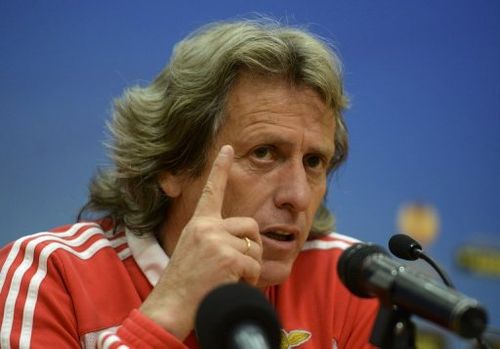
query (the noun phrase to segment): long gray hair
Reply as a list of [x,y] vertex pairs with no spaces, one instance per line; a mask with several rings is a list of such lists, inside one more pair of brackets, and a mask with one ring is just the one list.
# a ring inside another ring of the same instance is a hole
[[[81,210],[78,219],[85,213],[92,212],[113,218],[117,223],[123,224],[139,235],[157,232],[164,219],[170,200],[161,189],[158,183],[159,176],[166,171],[176,174],[182,172],[194,177],[200,175],[206,165],[208,152],[223,121],[226,97],[239,72],[243,70],[285,77],[293,84],[303,84],[316,90],[332,110],[336,121],[335,136],[335,157],[331,164],[331,171],[346,159],[348,148],[348,137],[342,114],[348,102],[343,90],[340,61],[327,43],[303,29],[294,28],[266,19],[214,23],[201,28],[176,45],[169,63],[150,85],[144,87],[136,86],[127,89],[121,98],[116,100],[112,120],[108,125],[111,135],[108,147],[113,166],[99,170],[89,185],[89,200]],[[324,224],[333,220],[322,208],[312,232],[320,233],[329,229]]]

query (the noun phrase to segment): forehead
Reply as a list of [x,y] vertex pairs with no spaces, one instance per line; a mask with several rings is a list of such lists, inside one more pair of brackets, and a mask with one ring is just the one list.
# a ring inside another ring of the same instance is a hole
[[290,116],[295,117],[299,116],[304,126],[313,127],[317,125],[328,128],[333,126],[335,121],[332,109],[328,107],[317,91],[303,84],[297,85],[285,78],[277,76],[267,76],[245,72],[240,75],[233,85],[228,95],[225,112],[227,126],[235,125],[244,126],[260,121],[264,121],[270,124],[280,124],[282,118]]

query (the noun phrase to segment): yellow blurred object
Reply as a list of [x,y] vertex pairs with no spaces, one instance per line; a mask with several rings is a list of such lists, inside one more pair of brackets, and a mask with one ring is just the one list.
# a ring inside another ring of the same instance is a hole
[[482,246],[466,245],[458,249],[456,256],[457,265],[466,270],[473,273],[486,276],[500,278],[500,248],[491,246],[492,247]]
[[417,329],[416,336],[416,348],[421,349],[442,349],[448,347],[446,340],[442,335],[436,332],[432,332],[427,330]]
[[412,203],[403,205],[402,206],[399,211],[397,221],[399,232],[405,234],[409,235],[415,239],[423,245],[428,245],[434,241],[437,236],[439,229],[439,219],[437,211],[432,206],[419,203]]

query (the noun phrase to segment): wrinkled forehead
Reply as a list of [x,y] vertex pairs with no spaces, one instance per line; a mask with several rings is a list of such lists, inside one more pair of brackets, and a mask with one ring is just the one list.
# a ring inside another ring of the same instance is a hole
[[258,121],[262,116],[262,112],[266,112],[266,116],[268,123],[277,123],[282,115],[281,112],[286,111],[294,111],[294,108],[301,108],[309,110],[313,112],[308,113],[309,121],[319,123],[326,127],[335,122],[335,116],[332,107],[327,103],[322,95],[313,87],[301,82],[294,82],[285,76],[281,76],[269,74],[262,74],[245,71],[240,73],[232,85],[227,95],[224,114],[227,121],[235,122],[252,123]]
[[335,122],[332,110],[327,107],[317,92],[305,85],[299,86],[291,84],[285,79],[277,77],[272,77],[247,75],[238,80],[234,85],[230,93],[226,106],[226,119],[219,132],[218,143],[224,141],[253,143],[253,142],[273,144],[304,144],[308,147],[316,149],[329,156],[333,156],[334,148]]

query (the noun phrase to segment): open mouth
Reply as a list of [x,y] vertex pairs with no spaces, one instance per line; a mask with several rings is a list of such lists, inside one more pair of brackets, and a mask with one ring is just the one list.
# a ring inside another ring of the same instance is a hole
[[294,234],[288,232],[280,231],[270,231],[263,233],[263,235],[271,239],[279,241],[293,241],[294,239]]

